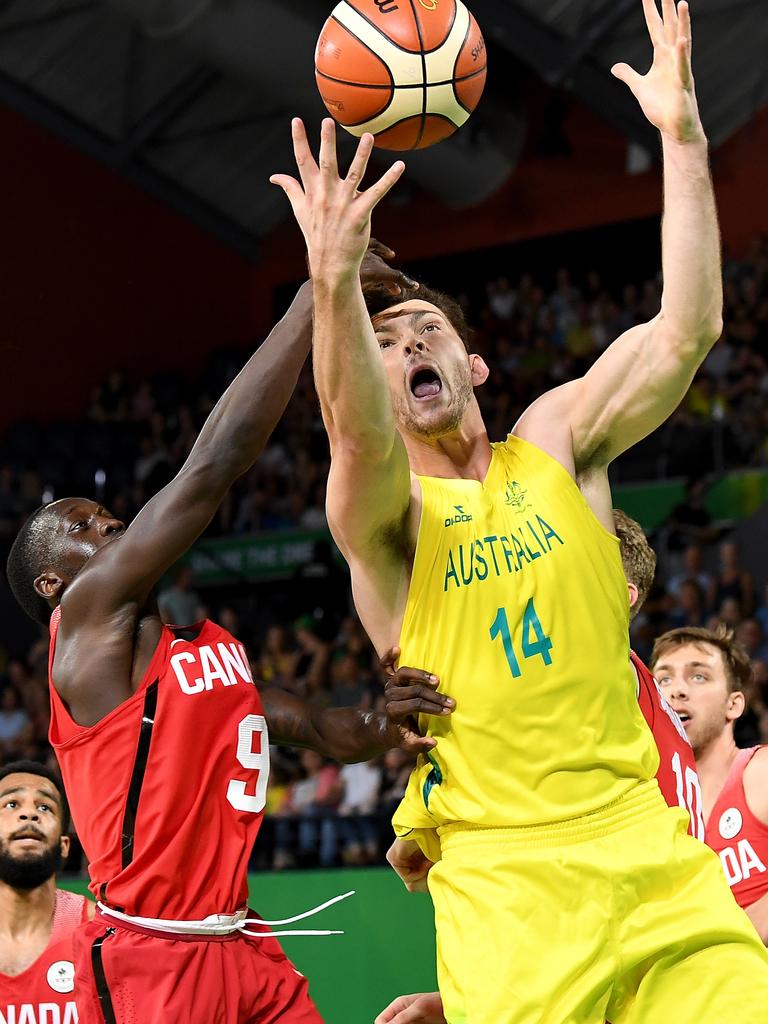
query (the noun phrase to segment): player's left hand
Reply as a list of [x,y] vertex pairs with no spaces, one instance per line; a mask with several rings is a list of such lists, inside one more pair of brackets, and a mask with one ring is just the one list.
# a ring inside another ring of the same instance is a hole
[[361,284],[364,292],[375,289],[384,289],[390,296],[397,297],[404,291],[418,289],[419,285],[400,271],[389,265],[396,255],[392,249],[371,237],[361,265],[360,274]]
[[661,0],[662,15],[658,11],[657,0],[642,0],[648,30],[654,48],[652,68],[645,75],[641,75],[625,63],[616,64],[611,70],[613,75],[625,83],[632,91],[649,121],[665,135],[678,142],[704,141],[705,137],[698,110],[691,63],[691,27],[689,5],[683,0],[676,7],[675,0]]
[[429,872],[433,866],[433,862],[426,857],[418,844],[413,840],[397,838],[392,844],[386,854],[386,859],[395,872],[402,880],[408,892],[414,893],[418,892],[427,893],[428,889],[427,879]]
[[418,714],[446,716],[452,713],[455,708],[455,701],[438,692],[439,678],[435,675],[422,670],[404,666],[399,668],[395,667],[400,654],[400,647],[393,647],[381,659],[380,664],[387,677],[385,689],[385,713],[390,722],[399,729],[402,739],[400,748],[416,753],[428,751],[436,746],[436,741],[419,733],[416,718]]
[[396,999],[376,1017],[374,1024],[446,1024],[442,1002],[439,992],[400,996]]

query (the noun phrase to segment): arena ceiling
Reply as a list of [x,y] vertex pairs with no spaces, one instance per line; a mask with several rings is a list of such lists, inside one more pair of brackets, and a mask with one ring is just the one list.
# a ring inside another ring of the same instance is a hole
[[[101,0],[0,0],[0,101],[44,125],[154,194],[254,259],[260,243],[288,213],[283,197],[267,182],[270,172],[292,168],[288,119],[298,113],[314,128],[325,113],[314,84],[312,55],[320,27],[334,5],[330,0]],[[525,141],[527,117],[525,83],[531,72],[584,101],[638,145],[654,154],[657,140],[624,87],[610,77],[609,67],[622,59],[645,71],[651,56],[639,0],[470,0],[489,46],[489,84],[480,109],[458,136],[434,150],[408,156],[409,181],[455,206],[481,202],[511,175]],[[768,102],[768,22],[764,0],[692,0],[697,86],[709,136],[716,147],[745,124]],[[407,187],[392,201],[408,201]]]

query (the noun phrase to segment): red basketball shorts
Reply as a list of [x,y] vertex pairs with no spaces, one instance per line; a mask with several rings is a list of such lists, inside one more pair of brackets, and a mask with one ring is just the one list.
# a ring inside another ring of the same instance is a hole
[[324,1024],[309,994],[307,980],[293,968],[276,938],[258,939],[243,935],[205,937],[195,936],[165,936],[98,915],[73,935],[76,970],[75,996],[81,1024],[284,1024]]

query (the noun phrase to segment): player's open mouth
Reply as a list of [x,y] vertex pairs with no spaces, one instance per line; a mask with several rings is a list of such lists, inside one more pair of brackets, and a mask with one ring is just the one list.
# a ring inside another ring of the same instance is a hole
[[685,725],[692,719],[689,713],[685,711],[679,711],[678,716],[685,727]]
[[442,390],[442,381],[439,375],[433,368],[424,366],[416,368],[411,372],[409,382],[410,389],[415,398],[422,400],[429,399],[436,397]]

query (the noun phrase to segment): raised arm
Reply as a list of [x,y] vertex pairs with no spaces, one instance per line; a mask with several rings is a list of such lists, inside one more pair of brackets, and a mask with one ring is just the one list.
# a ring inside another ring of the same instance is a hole
[[[77,618],[76,609],[82,606],[92,622],[95,612],[106,617],[132,603],[140,605],[158,580],[192,544],[211,521],[230,485],[253,464],[285,409],[311,345],[312,287],[308,282],[302,286],[287,313],[247,363],[211,412],[188,458],[176,477],[146,504],[119,541],[105,546],[90,561],[67,593],[69,621]],[[92,594],[98,594],[98,601],[93,603]]]
[[699,366],[722,331],[722,285],[719,230],[708,160],[707,141],[699,118],[691,66],[691,30],[688,3],[662,0],[662,18],[654,0],[642,0],[653,48],[653,67],[643,77],[624,63],[615,66],[612,73],[629,86],[648,118],[661,132],[664,167],[664,212],[662,228],[663,293],[660,312],[651,322],[631,328],[608,348],[582,379],[565,386],[552,400],[561,403],[570,424],[576,470],[608,463],[663,423],[683,399]]
[[323,123],[318,167],[311,152],[302,121],[295,119],[292,126],[294,149],[301,182],[281,174],[270,179],[285,190],[306,241],[314,291],[315,313],[313,356],[316,384],[331,448],[332,466],[328,490],[328,515],[334,536],[348,558],[382,550],[382,532],[403,521],[410,501],[410,478],[406,453],[395,426],[383,364],[364,301],[358,271],[370,234],[370,221],[373,208],[399,178],[405,166],[399,161],[367,192],[358,192],[374,142],[370,135],[363,136],[346,178],[341,178],[337,166],[334,122],[327,118]]

